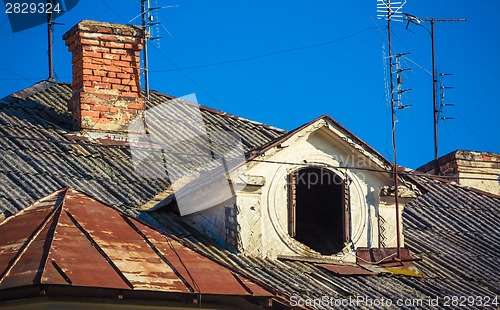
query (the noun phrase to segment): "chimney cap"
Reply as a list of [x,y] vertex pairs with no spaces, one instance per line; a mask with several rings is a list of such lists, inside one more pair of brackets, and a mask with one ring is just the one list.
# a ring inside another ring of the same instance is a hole
[[63,39],[66,40],[71,37],[77,32],[80,31],[98,33],[104,33],[123,36],[128,36],[136,38],[143,37],[143,30],[141,26],[133,25],[118,24],[105,22],[101,22],[89,20],[82,20],[63,35]]

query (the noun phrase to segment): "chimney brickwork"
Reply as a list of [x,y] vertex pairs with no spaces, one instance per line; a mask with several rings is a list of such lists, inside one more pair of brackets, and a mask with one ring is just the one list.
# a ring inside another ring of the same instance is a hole
[[140,112],[145,109],[145,101],[140,96],[140,52],[143,47],[142,28],[138,26],[115,24],[84,20],[76,25],[63,36],[69,50],[72,54],[73,72],[73,80],[72,85],[73,95],[69,108],[77,125],[82,129],[112,132],[121,132],[126,131],[128,123]]
[[[500,169],[500,154],[488,152],[479,152],[462,150],[458,150],[438,158],[439,175],[453,177],[451,180],[455,181],[463,185],[472,187],[498,195],[500,195],[500,185],[499,181]],[[434,173],[435,161],[433,161],[417,169],[418,170],[424,172]]]

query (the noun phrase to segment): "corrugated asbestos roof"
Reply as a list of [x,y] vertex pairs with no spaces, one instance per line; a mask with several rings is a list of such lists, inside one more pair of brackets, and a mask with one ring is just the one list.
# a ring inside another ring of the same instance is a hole
[[[67,110],[67,104],[71,97],[71,85],[64,83],[54,83],[43,81],[29,88],[0,99],[0,188],[1,212],[8,210],[13,214],[37,200],[61,188],[71,187],[92,195],[109,204],[131,214],[135,214],[134,208],[142,205],[170,186],[169,178],[144,179],[135,171],[131,158],[130,148],[126,146],[97,144],[78,140],[69,140],[66,136],[76,129],[72,126],[71,117]],[[208,134],[222,128],[233,131],[241,137],[245,152],[248,152],[284,135],[286,131],[240,118],[208,108],[200,106],[201,111]],[[150,106],[168,101],[172,97],[152,91]]]
[[[43,197],[63,187],[73,187],[177,236],[185,243],[274,287],[289,294],[295,294],[304,298],[328,296],[336,298],[357,297],[402,299],[454,296],[493,296],[500,293],[499,256],[500,199],[484,195],[462,187],[421,176],[415,177],[429,190],[407,206],[403,214],[405,241],[412,253],[424,258],[414,264],[427,275],[423,278],[404,275],[385,274],[360,276],[343,276],[308,262],[262,259],[237,255],[225,249],[206,236],[201,234],[187,224],[177,215],[160,210],[146,214],[133,209],[166,189],[170,184],[168,179],[146,180],[137,175],[131,162],[130,153],[127,146],[105,146],[79,141],[69,141],[64,135],[72,130],[70,116],[65,110],[72,91],[68,84],[41,82],[31,88],[0,100],[0,208],[14,213]],[[202,107],[202,112],[207,128],[229,128],[241,136],[246,151],[261,147],[283,137],[287,132]],[[154,92],[152,102],[160,102],[171,97]],[[56,281],[66,281],[63,276]],[[373,308],[358,306],[350,308]]]
[[[390,272],[373,276],[342,276],[336,271],[331,272],[316,264],[307,262],[265,259],[246,257],[229,252],[192,229],[186,229],[180,218],[160,210],[150,213],[160,224],[183,239],[196,245],[210,255],[244,270],[253,276],[291,295],[297,295],[303,298],[320,298],[325,295],[337,299],[362,296],[373,299],[390,298],[394,303],[399,299],[417,299],[440,298],[440,305],[444,305],[444,296],[487,296],[492,299],[500,293],[500,247],[500,198],[489,197],[470,189],[422,176],[415,177],[428,191],[405,207],[403,217],[405,244],[414,255],[423,259],[412,263],[426,276],[397,275]],[[359,304],[341,308],[364,309],[373,309]],[[495,306],[487,307],[474,304],[475,306],[466,305],[468,309],[496,308]],[[413,305],[392,308],[415,309]],[[433,308],[425,303],[420,308]],[[319,305],[318,309],[331,309]]]
[[262,287],[222,266],[139,221],[99,202],[80,192],[72,189],[63,189],[55,192],[29,206],[0,224],[0,290],[33,285],[70,285],[80,287],[94,287],[133,290],[156,291],[173,293],[230,295],[237,296],[274,296]]

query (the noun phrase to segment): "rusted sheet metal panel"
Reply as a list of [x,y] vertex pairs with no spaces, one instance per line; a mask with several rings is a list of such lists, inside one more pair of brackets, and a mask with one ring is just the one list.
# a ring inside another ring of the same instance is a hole
[[32,284],[37,274],[42,256],[45,240],[39,240],[33,241],[20,258],[13,266],[10,270],[4,277],[0,283],[0,289],[4,289],[14,287],[28,285]]
[[0,289],[36,284],[46,284],[69,285],[81,287],[96,287],[184,293],[251,296],[273,296],[267,290],[245,278],[236,275],[233,271],[190,249],[132,218],[91,198],[80,192],[70,189],[62,189],[8,219],[0,225],[0,244],[0,264],[1,270]]
[[40,266],[45,250],[46,250],[47,236],[51,228],[51,224],[53,217],[52,215],[44,226],[40,228],[38,233],[28,246],[24,248],[15,263],[6,274],[0,283],[0,288],[5,288],[26,285],[33,284],[36,280],[37,276],[41,270]]
[[2,246],[14,243],[24,243],[28,238],[37,228],[43,221],[49,213],[53,210],[57,197],[55,194],[52,198],[38,202],[27,208],[21,211],[17,214],[7,219],[5,223],[6,225],[0,225],[0,243]]
[[236,276],[228,269],[182,245],[175,241],[144,225],[137,221],[132,220],[137,228],[141,230],[148,239],[154,243],[154,245],[161,253],[172,265],[186,282],[197,291],[206,294],[249,295],[269,296],[271,294],[259,286],[245,279]]
[[[115,271],[102,255],[91,244],[87,238],[71,221],[64,209],[60,216],[50,251],[44,270],[41,282],[48,284],[71,284],[77,286],[100,287],[126,289],[130,289],[127,285]],[[64,276],[68,277],[65,280]]]
[[372,264],[387,267],[411,266],[411,261],[415,259],[410,255],[409,250],[405,248],[401,248],[401,258],[402,262],[393,261],[397,253],[397,248],[358,248],[356,252],[357,259],[357,263],[363,265],[363,264],[368,265]]
[[358,266],[345,265],[323,264],[315,264],[318,266],[328,270],[336,274],[341,275],[353,275],[351,276],[360,275],[375,275],[376,273],[363,268]]
[[243,284],[245,286],[251,291],[252,295],[257,296],[272,296],[272,294],[268,291],[263,288],[257,284],[240,276],[235,275]]
[[[157,243],[156,245],[165,258],[171,262],[174,267],[191,286],[196,291],[206,294],[220,294],[243,295],[249,294],[237,281],[228,270],[209,260],[178,244],[173,244],[175,251],[165,242],[163,243]],[[176,251],[181,260],[175,255]]]
[[46,198],[36,202],[8,219],[0,225],[0,289],[24,285],[33,283],[39,269],[40,261],[43,255],[46,242],[46,237],[50,229],[53,217],[53,210],[60,193],[59,191],[50,195]]
[[190,292],[184,284],[177,276],[172,269],[157,256],[148,245],[123,219],[120,213],[113,209],[109,208],[81,193],[72,191],[68,194],[65,206],[82,227],[87,232],[132,285],[134,289],[167,291],[176,292]]

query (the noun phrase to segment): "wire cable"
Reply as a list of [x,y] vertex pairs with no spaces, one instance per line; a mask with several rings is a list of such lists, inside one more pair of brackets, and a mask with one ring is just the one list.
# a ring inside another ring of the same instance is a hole
[[189,271],[187,267],[178,253],[175,248],[172,242],[168,236],[165,236],[167,243],[172,251],[174,252],[182,266],[183,266],[185,270],[192,282],[195,290],[198,292],[199,299],[198,301],[199,307],[201,310],[201,290],[199,286]]
[[[291,165],[309,167],[316,167],[321,166],[339,169],[348,169],[393,174],[412,176],[418,176],[433,177],[445,179],[456,179],[456,176],[447,176],[428,174],[418,174],[407,172],[395,172],[391,170],[384,170],[380,169],[346,166],[336,166],[320,163],[300,163],[276,161],[254,159],[250,159],[246,161],[249,161],[276,164]],[[6,138],[37,141],[42,142],[51,142],[57,144],[68,144],[77,145],[94,146],[104,148],[118,148],[122,149],[124,148],[128,149],[128,146],[118,145],[107,145],[91,143],[87,142],[67,141],[49,139],[31,138],[16,136],[4,135],[0,135],[0,138]],[[163,150],[163,152],[167,154],[171,153],[175,155],[196,156],[210,156],[190,153],[169,152],[169,150]],[[479,178],[469,177],[460,177],[460,179],[486,180],[497,181],[499,180],[497,179]],[[116,156],[106,155],[108,157],[114,158]]]
[[[339,52],[328,57],[315,65],[314,65],[283,83],[277,87],[268,92],[254,100],[242,106],[238,107],[235,111],[240,111],[258,102],[281,89],[315,69],[326,63],[332,59],[342,54],[364,39],[372,35],[373,33],[368,35],[355,42],[346,48]],[[374,29],[374,27],[368,29]],[[359,32],[360,33],[363,31]]]
[[369,30],[375,29],[378,27],[370,27],[359,31],[340,38],[320,43],[315,44],[296,47],[277,51],[262,54],[248,57],[239,59],[235,59],[222,61],[210,64],[201,65],[181,68],[173,69],[155,70],[150,72],[168,72],[182,70],[189,70],[210,67],[228,64],[233,63],[243,62],[257,59],[291,52],[306,49],[314,48],[332,44],[355,36]]
[[469,124],[456,107],[457,106],[453,106],[454,109],[462,120],[471,131],[476,137],[483,145],[487,150],[488,148],[488,147],[485,142],[481,139],[480,134],[479,136],[470,124],[469,126]]
[[266,160],[251,159],[247,161],[250,161],[275,164],[290,165],[309,167],[314,167],[318,168],[325,167],[336,169],[357,170],[385,173],[390,174],[395,174],[403,176],[415,176],[432,177],[444,179],[456,179],[458,178],[463,179],[480,180],[499,181],[499,178],[493,179],[486,178],[466,177],[448,176],[428,174],[424,173],[399,172],[395,172],[391,169],[392,170],[383,170],[379,169],[358,167],[348,166],[335,166],[324,163],[296,163],[276,161]]
[[[153,46],[158,52],[161,55],[166,59],[175,67],[194,84],[199,88],[210,98],[217,104],[226,110],[226,108],[214,97],[207,91],[198,83],[191,77],[180,68],[167,56],[159,49],[157,47]],[[111,7],[107,4],[105,0],[101,0],[105,5],[117,15],[127,24],[127,20],[124,18],[117,12]],[[147,44],[146,41],[145,44]],[[148,71],[151,72],[151,70]]]
[[[194,84],[199,88],[210,98],[217,104],[225,110],[227,109],[214,97],[204,88],[189,75],[181,68],[176,65],[173,61],[158,48],[154,46],[153,47],[158,53],[166,59],[175,67],[187,78]],[[148,71],[152,72],[151,70]]]

